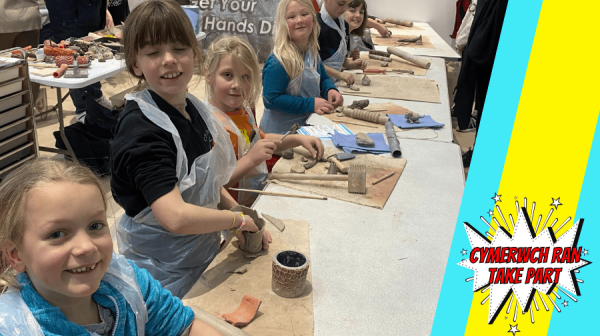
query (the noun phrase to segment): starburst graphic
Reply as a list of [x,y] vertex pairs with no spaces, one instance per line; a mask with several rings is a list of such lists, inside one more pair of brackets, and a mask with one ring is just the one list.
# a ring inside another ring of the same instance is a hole
[[534,309],[539,312],[541,306],[548,312],[551,304],[560,313],[559,303],[568,306],[568,301],[560,302],[562,294],[577,303],[575,296],[581,295],[578,284],[584,281],[576,277],[576,273],[590,262],[581,258],[585,253],[577,244],[583,224],[582,218],[564,232],[563,227],[571,220],[571,216],[559,224],[558,219],[548,223],[552,213],[557,208],[551,208],[543,223],[541,213],[536,224],[529,219],[535,215],[535,201],[531,205],[531,212],[527,211],[527,198],[524,198],[524,206],[520,208],[518,200],[514,202],[518,215],[515,221],[512,214],[508,214],[508,222],[500,208],[496,204],[497,216],[492,218],[495,227],[482,216],[480,218],[489,228],[485,235],[476,230],[473,226],[465,222],[464,226],[472,248],[467,259],[462,260],[458,265],[474,270],[474,276],[465,280],[473,282],[473,291],[489,292],[481,304],[489,303],[488,323],[492,324],[500,313],[503,307],[507,306],[506,315],[514,309],[513,322],[517,321],[517,313],[529,313],[531,322],[534,323]]
[[491,217],[493,214],[493,210],[490,209],[488,212],[488,215]]
[[500,197],[503,195],[497,195],[499,194],[495,193],[494,197],[491,198],[496,202],[494,203],[500,202],[501,202],[501,201]]
[[461,253],[462,255],[466,255],[467,254],[467,250],[463,249],[462,249]]
[[513,335],[517,334],[516,333],[516,332],[520,332],[521,331],[517,329],[518,324],[513,326],[509,324],[510,328],[511,329],[507,332],[512,332]]

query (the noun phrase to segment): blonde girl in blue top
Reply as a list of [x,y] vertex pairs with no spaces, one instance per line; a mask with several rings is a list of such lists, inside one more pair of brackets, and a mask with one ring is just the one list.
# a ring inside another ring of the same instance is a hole
[[0,266],[0,335],[88,335],[94,333],[98,335],[220,335],[213,328],[194,318],[194,313],[150,276],[148,272],[114,253],[106,215],[106,200],[100,180],[86,167],[69,161],[54,159],[38,159],[26,163],[4,179],[0,187]]

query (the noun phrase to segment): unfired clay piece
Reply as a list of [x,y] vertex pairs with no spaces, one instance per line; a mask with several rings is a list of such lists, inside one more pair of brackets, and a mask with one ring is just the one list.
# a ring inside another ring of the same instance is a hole
[[389,66],[389,62],[382,62],[381,65],[383,67],[388,67]]
[[295,165],[290,168],[290,172],[292,173],[303,174],[305,173],[305,168],[303,166],[299,165]]
[[363,109],[369,106],[369,99],[363,99],[361,100],[354,100],[352,104],[348,107],[353,108]]
[[384,124],[389,118],[384,114],[357,109],[352,109],[347,107],[343,108],[343,112],[346,116],[357,119],[364,120],[375,123]]
[[349,83],[347,87],[352,90],[355,91],[360,91],[360,88],[356,87],[352,85],[351,86]]
[[241,327],[245,326],[251,322],[254,318],[262,302],[262,301],[255,298],[249,295],[244,295],[244,296],[238,308],[234,312],[227,314],[223,314],[222,317],[228,322],[237,327]]
[[408,123],[412,124],[417,123],[419,123],[419,119],[424,117],[424,115],[420,115],[417,113],[409,111],[408,110],[405,114],[405,117]]
[[294,155],[293,149],[291,148],[282,152],[282,158],[289,160],[293,159]]
[[282,251],[273,256],[272,273],[272,289],[274,293],[286,298],[293,298],[298,297],[303,294],[309,267],[309,261],[304,254],[294,251]]
[[242,233],[245,239],[245,244],[239,248],[248,253],[258,253],[262,251],[262,243],[263,233],[265,225],[264,219],[258,216],[258,213],[254,210],[244,206],[238,205],[229,210],[236,212],[241,211],[246,216],[251,217],[254,221],[259,230],[257,232],[253,232],[243,231]]
[[366,147],[373,147],[375,146],[375,142],[366,134],[362,132],[360,132],[356,134],[356,141],[359,146]]
[[364,75],[361,81],[361,84],[364,86],[368,86],[372,83],[371,82],[370,78],[367,77],[367,75]]
[[369,54],[382,56],[387,57],[391,57],[391,54],[387,52],[383,51],[373,50],[369,50]]

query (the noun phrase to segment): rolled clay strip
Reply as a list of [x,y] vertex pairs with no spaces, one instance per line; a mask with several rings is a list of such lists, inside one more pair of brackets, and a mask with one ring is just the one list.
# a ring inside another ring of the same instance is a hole
[[386,18],[385,21],[387,23],[391,23],[408,27],[413,27],[413,22],[411,21],[397,19],[391,18]]
[[369,50],[369,55],[377,55],[386,57],[390,57],[392,55],[389,53],[384,51],[374,50]]
[[385,124],[389,119],[385,114],[381,114],[376,112],[372,112],[364,110],[358,109],[354,109],[344,107],[343,112],[345,116],[353,118],[367,121],[380,124]]
[[413,55],[403,51],[395,47],[388,47],[387,50],[388,52],[408,61],[409,61],[422,68],[427,69],[431,66],[431,61]]
[[[413,42],[418,44],[422,44],[422,35],[418,35],[420,36],[410,38],[400,39],[399,38],[398,42]],[[421,41],[421,43],[417,43],[420,41]]]
[[389,120],[385,123],[386,135],[391,153],[394,158],[400,158],[402,154],[400,148],[399,142],[397,137],[396,134],[393,123]]
[[377,55],[369,54],[369,58],[372,59],[379,60],[385,62],[390,62],[393,60],[389,57],[381,56]]
[[62,64],[58,70],[53,73],[54,78],[58,78],[62,76],[66,71],[68,69],[68,65],[66,64]]

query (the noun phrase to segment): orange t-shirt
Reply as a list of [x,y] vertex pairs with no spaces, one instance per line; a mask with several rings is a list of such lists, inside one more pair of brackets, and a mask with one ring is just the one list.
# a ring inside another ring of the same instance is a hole
[[[225,112],[225,114],[231,118],[238,128],[240,132],[245,139],[246,143],[250,143],[250,136],[253,130],[251,118],[248,114],[244,108],[231,112]],[[232,132],[228,130],[228,131],[237,159],[238,155],[238,142],[237,135]],[[259,130],[259,135],[262,140],[266,137],[263,132]],[[254,110],[252,110],[253,115],[254,114]]]

